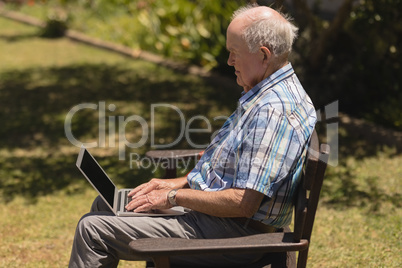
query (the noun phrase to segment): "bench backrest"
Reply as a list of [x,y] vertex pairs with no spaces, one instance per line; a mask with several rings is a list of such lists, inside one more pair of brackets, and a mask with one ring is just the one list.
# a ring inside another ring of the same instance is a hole
[[[313,226],[323,180],[329,157],[329,147],[326,143],[320,146],[317,133],[314,131],[309,144],[305,166],[302,177],[295,200],[295,217],[294,226],[295,240],[306,239],[310,241]],[[298,258],[298,267],[305,267],[307,262],[308,248],[307,250],[300,252]]]

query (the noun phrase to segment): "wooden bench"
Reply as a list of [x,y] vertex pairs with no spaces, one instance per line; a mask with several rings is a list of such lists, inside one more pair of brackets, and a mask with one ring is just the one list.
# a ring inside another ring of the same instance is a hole
[[[286,267],[286,252],[299,252],[297,260],[297,267],[306,267],[311,235],[320,193],[327,164],[329,156],[329,146],[326,144],[319,145],[318,134],[314,131],[310,143],[304,170],[301,181],[295,199],[295,210],[294,228],[293,232],[265,233],[237,238],[219,239],[193,239],[171,238],[151,238],[134,240],[130,243],[130,247],[135,255],[144,257],[144,259],[152,259],[154,267],[159,268],[166,268],[170,267],[169,257],[177,255],[201,255],[230,253],[234,254],[239,253],[264,253],[264,257],[256,263],[241,267]],[[272,259],[272,254],[275,254],[275,259],[279,261],[275,264],[267,261]],[[158,151],[153,151],[150,155],[158,158]],[[172,154],[177,157],[181,154]],[[180,153],[184,156],[184,151]],[[190,157],[194,157],[193,153]]]

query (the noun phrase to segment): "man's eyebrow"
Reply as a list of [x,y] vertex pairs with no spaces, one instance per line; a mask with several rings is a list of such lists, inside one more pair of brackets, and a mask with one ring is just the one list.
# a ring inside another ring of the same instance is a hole
[[236,49],[233,47],[226,47],[226,50],[229,52],[233,51]]

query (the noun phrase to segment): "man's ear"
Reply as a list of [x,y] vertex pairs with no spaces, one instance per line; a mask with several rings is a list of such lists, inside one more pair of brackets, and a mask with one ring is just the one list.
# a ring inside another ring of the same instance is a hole
[[267,47],[263,46],[261,48],[260,46],[260,51],[262,54],[264,63],[268,63],[270,61],[272,54],[271,52]]

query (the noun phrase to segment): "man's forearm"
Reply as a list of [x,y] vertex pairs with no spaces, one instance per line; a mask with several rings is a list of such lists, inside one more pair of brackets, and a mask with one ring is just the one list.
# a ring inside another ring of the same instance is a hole
[[170,189],[176,189],[189,188],[188,182],[187,181],[187,177],[185,176],[186,177],[181,177],[172,179],[168,179],[166,180],[168,183]]
[[177,204],[191,209],[200,212],[210,215],[220,217],[251,217],[257,210],[263,198],[263,194],[257,192],[252,190],[242,189],[233,189],[227,189],[227,190],[212,192],[208,192],[190,189],[181,189],[177,192],[176,199]]

